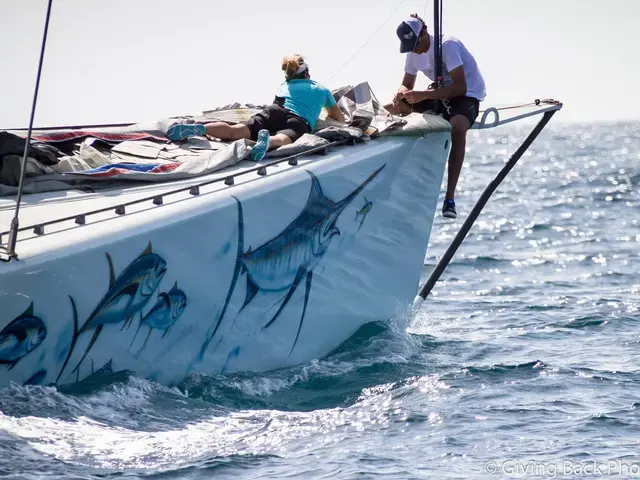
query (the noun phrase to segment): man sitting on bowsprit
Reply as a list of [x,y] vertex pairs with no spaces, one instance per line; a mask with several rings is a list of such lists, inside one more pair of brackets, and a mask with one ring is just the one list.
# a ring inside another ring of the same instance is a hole
[[419,70],[432,81],[436,80],[434,51],[434,37],[428,33],[426,23],[416,14],[412,14],[409,19],[402,22],[397,29],[397,34],[401,44],[400,53],[406,53],[405,72],[402,84],[395,95],[391,104],[385,105],[386,109],[393,114],[405,115],[415,111],[421,113],[436,109],[435,100],[442,100],[444,108],[443,115],[452,125],[452,141],[449,159],[447,190],[442,210],[442,215],[449,218],[457,218],[454,199],[457,182],[463,165],[467,132],[475,122],[479,112],[479,104],[486,96],[485,82],[474,58],[461,41],[454,37],[444,37],[442,43],[443,78],[444,84],[443,88],[423,91],[413,90]]

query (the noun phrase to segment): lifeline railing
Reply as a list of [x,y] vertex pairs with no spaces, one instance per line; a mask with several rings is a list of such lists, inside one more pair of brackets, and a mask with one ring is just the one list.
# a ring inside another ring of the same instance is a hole
[[[558,110],[562,108],[562,104],[558,101],[553,99],[535,99],[532,103],[520,104],[498,107],[490,107],[485,110],[480,112],[482,115],[479,121],[472,126],[472,129],[484,129],[493,128],[517,121],[532,116]],[[547,107],[537,108],[536,110],[527,112],[500,120],[499,112],[507,110],[520,109],[531,107],[539,107],[542,105],[548,105]],[[493,122],[488,123],[487,119],[492,113],[494,116]]]

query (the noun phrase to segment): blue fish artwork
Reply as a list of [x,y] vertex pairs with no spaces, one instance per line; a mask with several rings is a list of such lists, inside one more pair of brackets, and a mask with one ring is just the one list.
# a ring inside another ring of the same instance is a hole
[[33,314],[33,301],[25,311],[3,328],[0,332],[0,364],[8,365],[9,371],[23,358],[39,346],[45,339],[47,335],[47,328],[43,321]]
[[24,386],[29,385],[40,385],[46,377],[47,373],[47,369],[41,369],[36,372],[28,379],[23,383]]
[[289,355],[293,352],[302,328],[312,284],[314,269],[327,252],[333,237],[340,235],[340,231],[335,225],[344,210],[387,165],[384,164],[373,172],[365,181],[343,199],[336,202],[325,196],[318,178],[311,172],[307,171],[311,178],[311,186],[306,203],[300,214],[280,233],[257,248],[244,251],[244,223],[242,206],[237,197],[239,227],[237,261],[228,295],[215,324],[205,340],[200,352],[201,361],[208,346],[217,332],[228,306],[240,274],[245,274],[247,283],[245,299],[239,313],[249,304],[259,291],[272,292],[286,292],[277,311],[262,328],[268,328],[275,322],[300,285],[304,283],[304,300],[299,325]]
[[356,218],[355,216],[356,222],[360,216],[361,218],[357,231],[358,229],[359,231],[366,217],[372,209],[373,203],[372,201],[367,200],[366,195],[364,198],[364,204],[356,213]]
[[106,362],[103,366],[98,369],[94,371],[93,361],[92,363],[92,369],[91,375],[100,374],[109,374],[113,373],[113,361],[111,358],[110,360]]
[[221,372],[223,375],[226,371],[229,364],[231,360],[238,357],[240,353],[240,348],[241,347],[237,346],[231,350],[227,357],[226,361],[221,370]]
[[146,325],[149,329],[147,336],[140,351],[146,346],[153,329],[164,330],[162,337],[166,335],[171,328],[184,312],[187,306],[187,298],[185,293],[178,288],[177,282],[175,282],[172,288],[167,292],[161,292],[156,303],[146,315],[142,319],[131,343],[132,346],[142,325]]
[[[93,334],[85,351],[72,373],[77,372],[82,363],[97,340],[105,325],[112,324],[117,324],[124,321],[126,325],[130,323],[136,315],[141,313],[142,308],[147,304],[158,287],[167,270],[167,263],[163,258],[152,252],[152,247],[150,242],[146,249],[126,267],[124,271],[116,278],[111,257],[106,253],[109,269],[110,278],[108,291],[95,308],[81,328],[77,329],[76,321],[71,346],[59,375],[57,381],[64,371],[71,357],[78,338],[82,333],[93,330]],[[78,317],[73,300],[74,316]]]

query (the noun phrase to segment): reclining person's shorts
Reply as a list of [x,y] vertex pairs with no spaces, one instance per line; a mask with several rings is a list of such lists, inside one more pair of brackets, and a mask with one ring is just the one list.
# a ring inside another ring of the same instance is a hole
[[262,129],[267,129],[271,135],[283,134],[289,137],[293,143],[305,133],[310,133],[311,129],[305,119],[276,104],[272,104],[253,116],[247,122],[240,122],[247,126],[250,131],[252,140],[257,141],[258,132]]

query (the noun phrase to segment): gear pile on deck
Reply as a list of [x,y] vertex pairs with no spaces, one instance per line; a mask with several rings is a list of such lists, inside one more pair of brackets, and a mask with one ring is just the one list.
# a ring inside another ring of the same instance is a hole
[[[217,171],[247,159],[255,142],[243,139],[232,142],[224,142],[203,137],[193,137],[181,142],[170,142],[166,136],[167,130],[177,119],[169,118],[148,124],[137,124],[106,128],[82,128],[34,130],[26,170],[24,193],[33,193],[82,187],[99,188],[105,186],[105,181],[123,181],[161,182],[195,177]],[[431,120],[424,118],[413,121],[392,116],[376,101],[367,82],[354,87],[348,86],[334,91],[334,96],[348,120],[347,127],[328,120],[319,120],[313,133],[304,135],[294,143],[269,152],[268,157],[280,157],[296,154],[327,145],[334,141],[352,138],[361,143],[381,134],[409,134],[419,132]],[[26,131],[0,131],[0,195],[14,194],[17,190]],[[188,121],[200,122],[221,121],[235,123],[245,120],[260,110],[261,106],[233,104],[214,110],[204,111],[201,116],[187,117]]]

